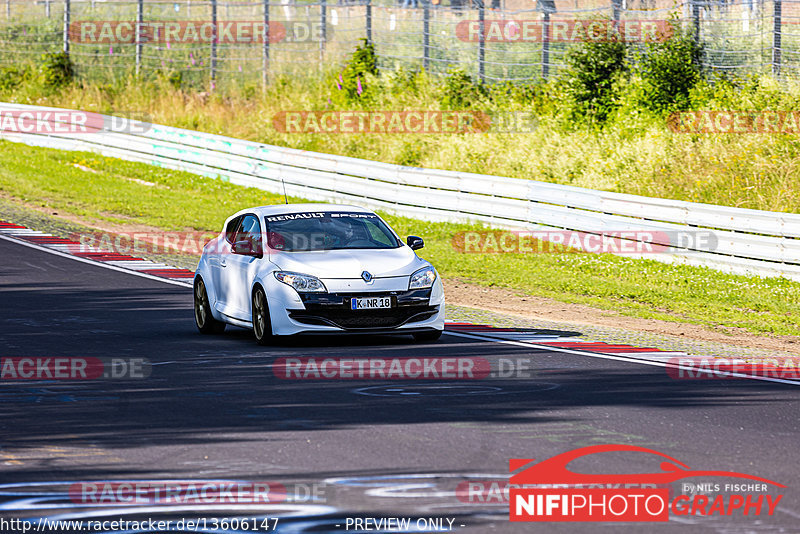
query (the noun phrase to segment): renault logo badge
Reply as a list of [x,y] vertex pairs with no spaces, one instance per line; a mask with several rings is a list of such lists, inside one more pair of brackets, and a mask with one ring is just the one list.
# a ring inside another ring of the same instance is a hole
[[372,281],[373,277],[373,275],[367,271],[363,271],[361,274],[362,279],[366,282],[368,283]]

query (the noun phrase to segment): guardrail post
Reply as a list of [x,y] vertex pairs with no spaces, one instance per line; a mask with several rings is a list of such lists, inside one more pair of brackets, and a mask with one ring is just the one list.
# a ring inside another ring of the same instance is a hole
[[478,59],[478,77],[480,82],[483,83],[485,76],[485,8],[483,0],[474,0],[478,3],[479,17],[479,36]]
[[212,35],[210,65],[210,73],[211,87],[213,91],[215,85],[216,75],[217,49],[218,30],[217,11],[217,0],[211,0]]
[[372,43],[372,5],[371,0],[366,0],[366,35],[367,43]]
[[269,40],[270,30],[269,32],[270,17],[269,8],[270,10],[269,0],[263,0],[263,10],[264,8],[263,19],[264,25],[262,37],[263,41],[262,64],[262,82],[264,89],[268,85],[269,73],[269,62],[270,46]]
[[70,0],[65,0],[64,12],[63,37],[63,53],[69,54],[70,49],[69,30],[70,24],[71,4]]
[[772,63],[772,67],[773,75],[777,77],[780,76],[782,59],[782,0],[774,0],[773,27]]
[[429,67],[430,51],[430,34],[429,30],[430,14],[430,0],[423,0],[423,69],[427,71]]
[[143,50],[142,31],[144,16],[143,0],[138,0],[137,11],[136,41],[136,69],[135,67],[136,76],[139,76],[141,71],[142,55]]

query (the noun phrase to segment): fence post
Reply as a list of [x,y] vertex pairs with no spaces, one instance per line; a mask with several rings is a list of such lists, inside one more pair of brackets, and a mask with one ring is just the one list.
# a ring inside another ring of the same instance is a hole
[[478,59],[478,77],[480,82],[483,83],[485,76],[485,8],[483,0],[474,0],[478,3],[479,17],[479,36]]
[[137,76],[140,76],[142,58],[143,46],[142,25],[143,27],[144,13],[143,0],[138,0],[137,11],[136,40],[136,67],[135,71]]
[[429,30],[430,14],[430,0],[423,0],[423,68],[426,72],[429,68],[430,50],[430,34]]
[[218,28],[217,15],[217,0],[211,0],[212,34],[210,68],[211,87],[213,89],[215,85],[216,75],[217,49]]
[[693,21],[695,39],[699,41],[700,37],[700,9],[699,0],[690,0],[691,12],[692,21]]
[[7,20],[10,20],[11,16],[10,0],[6,0],[5,5],[6,3],[6,16]]
[[550,48],[550,15],[556,11],[554,0],[537,0],[536,6],[536,10],[542,12],[542,44],[541,59],[542,67],[541,72],[542,78],[546,80],[549,76]]
[[613,23],[615,27],[618,25],[620,18],[621,6],[622,0],[612,0],[612,17]]
[[549,76],[550,28],[550,13],[546,10],[543,14],[542,33],[542,55],[541,59],[542,63],[542,77],[545,81]]
[[262,71],[262,82],[264,89],[268,85],[269,69],[269,55],[270,51],[269,46],[269,36],[270,32],[269,29],[270,19],[269,8],[270,10],[269,0],[264,0],[263,3],[264,14],[263,18],[264,24],[263,32],[262,36],[263,40]]
[[372,43],[372,7],[371,0],[366,0],[366,35],[367,43]]
[[327,30],[326,26],[327,20],[327,9],[326,0],[320,0],[320,23],[321,25],[320,34],[319,55],[320,67],[323,67],[323,58],[327,37]]
[[51,16],[51,0],[46,0],[45,3],[45,13],[47,18],[49,19]]
[[63,52],[69,55],[70,49],[69,30],[70,24],[71,4],[70,0],[65,0],[64,12],[63,39]]
[[780,77],[782,58],[782,0],[774,0],[773,29],[772,63],[773,76]]

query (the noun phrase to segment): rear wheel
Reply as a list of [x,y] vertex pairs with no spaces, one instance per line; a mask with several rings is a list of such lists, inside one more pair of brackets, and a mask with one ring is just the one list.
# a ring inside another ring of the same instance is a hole
[[437,340],[442,336],[443,331],[439,330],[432,330],[428,331],[413,333],[413,337],[416,342],[432,342]]
[[223,332],[225,328],[225,323],[216,320],[212,315],[209,301],[205,285],[203,279],[199,277],[195,280],[194,289],[194,313],[197,327],[200,332],[204,334],[219,334]]
[[273,340],[272,330],[267,301],[264,291],[261,287],[257,287],[253,292],[252,301],[252,318],[253,330],[257,343],[262,346],[271,344]]

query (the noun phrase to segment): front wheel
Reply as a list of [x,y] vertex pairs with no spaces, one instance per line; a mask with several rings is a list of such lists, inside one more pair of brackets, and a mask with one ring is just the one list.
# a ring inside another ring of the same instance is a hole
[[221,334],[225,328],[225,323],[216,320],[212,315],[209,301],[205,285],[203,279],[199,277],[195,280],[194,289],[194,313],[197,327],[200,332],[204,334]]
[[269,314],[268,306],[265,294],[262,288],[258,287],[253,293],[252,302],[252,318],[253,330],[257,343],[262,346],[271,344],[273,339],[272,330]]
[[444,331],[441,330],[431,330],[427,331],[415,333],[413,335],[415,342],[433,342],[439,339]]

